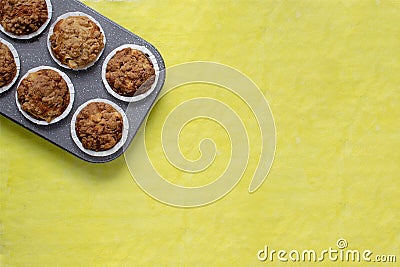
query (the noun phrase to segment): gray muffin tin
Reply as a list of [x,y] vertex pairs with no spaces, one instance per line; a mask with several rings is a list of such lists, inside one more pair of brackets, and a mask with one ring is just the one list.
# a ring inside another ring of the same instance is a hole
[[[20,58],[21,66],[20,74],[15,84],[8,90],[0,95],[0,113],[11,120],[42,137],[65,150],[86,161],[96,163],[104,163],[115,159],[122,155],[124,151],[132,141],[140,126],[150,110],[165,81],[165,65],[162,57],[155,47],[141,38],[118,25],[80,2],[76,0],[51,0],[53,8],[52,18],[47,28],[38,36],[29,40],[24,40],[12,39],[1,32],[1,37],[12,44],[18,52]],[[42,65],[55,67],[68,75],[75,87],[75,98],[72,110],[67,117],[57,123],[45,126],[35,124],[26,119],[17,109],[15,97],[17,86],[22,76],[29,70]],[[83,12],[91,16],[100,23],[105,33],[107,41],[104,52],[95,65],[86,70],[76,71],[63,68],[58,65],[51,57],[46,44],[49,30],[52,23],[62,14],[77,11]],[[70,126],[71,119],[74,113],[79,106],[87,101],[96,98],[102,98],[110,100],[120,106],[125,112],[129,121],[129,131],[127,140],[124,146],[115,153],[109,156],[101,157],[95,157],[87,154],[80,150],[71,137]],[[115,98],[107,92],[102,82],[101,73],[102,65],[107,55],[113,50],[124,44],[135,44],[144,46],[150,50],[156,58],[160,68],[159,79],[155,90],[147,97],[137,102],[131,103],[128,112],[127,108],[129,103],[121,101]]]

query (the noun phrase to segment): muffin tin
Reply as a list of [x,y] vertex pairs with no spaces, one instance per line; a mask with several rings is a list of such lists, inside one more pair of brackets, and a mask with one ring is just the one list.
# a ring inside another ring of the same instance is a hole
[[[77,0],[51,0],[52,8],[51,25],[60,16],[69,12],[83,12],[93,17],[102,26],[107,40],[104,51],[97,62],[88,69],[79,71],[62,68],[54,61],[47,47],[47,40],[50,26],[46,28],[41,34],[29,40],[14,39],[2,33],[1,38],[13,45],[18,52],[20,63],[20,75],[17,82],[8,90],[0,94],[0,113],[20,125],[76,156],[88,162],[101,163],[113,160],[121,156],[133,139],[143,121],[147,115],[157,96],[160,92],[165,80],[165,65],[162,57],[156,48],[146,41],[99,14]],[[16,89],[21,78],[31,69],[40,66],[50,66],[62,71],[69,77],[75,89],[74,103],[71,111],[68,116],[56,123],[48,125],[38,125],[26,119],[18,109],[15,99]],[[110,101],[120,107],[125,113],[129,124],[129,128],[124,146],[111,155],[99,156],[90,155],[82,151],[75,143],[71,135],[71,123],[73,115],[81,105],[94,99],[104,99]],[[149,50],[156,60],[158,67],[158,76],[155,82],[155,88],[148,96],[136,102],[131,103],[120,100],[110,94],[106,89],[102,81],[102,66],[105,59],[114,49],[127,44],[131,44],[144,47]]]

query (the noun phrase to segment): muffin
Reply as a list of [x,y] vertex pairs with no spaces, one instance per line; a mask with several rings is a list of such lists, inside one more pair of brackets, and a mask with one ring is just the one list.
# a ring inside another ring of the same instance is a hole
[[76,117],[75,124],[74,126],[77,137],[81,143],[83,148],[89,150],[98,152],[101,151],[106,151],[115,147],[122,139],[124,124],[123,115],[110,104],[100,101],[96,102],[87,103],[79,112]]
[[0,19],[2,28],[5,33],[13,37],[20,37],[27,36],[34,37],[36,32],[38,35],[46,26],[49,21],[52,13],[48,11],[51,10],[51,4],[46,2],[46,0],[0,0]]
[[108,91],[115,96],[122,100],[128,101],[137,99],[139,95],[144,95],[154,89],[157,73],[157,63],[153,55],[144,47],[132,45],[125,45],[114,50],[107,58],[103,66],[103,81]]
[[67,115],[72,106],[73,98],[73,92],[71,92],[71,87],[72,85],[66,75],[53,68],[47,67],[41,67],[29,71],[22,79],[17,89],[17,103],[24,116],[33,121],[46,122],[47,124],[56,122]]
[[1,42],[0,40],[0,89],[9,85],[13,82],[17,75],[18,70],[17,63],[12,52],[6,43]]
[[82,13],[67,13],[58,19],[50,31],[49,36],[49,47],[51,54],[58,64],[64,67],[78,70],[87,68],[93,65],[100,56],[105,46],[105,37],[103,31],[98,23],[91,17]]

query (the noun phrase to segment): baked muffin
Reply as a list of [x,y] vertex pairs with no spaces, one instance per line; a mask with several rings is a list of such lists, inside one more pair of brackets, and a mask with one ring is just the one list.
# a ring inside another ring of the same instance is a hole
[[37,32],[47,21],[49,17],[48,8],[47,4],[45,0],[0,0],[0,20],[2,26],[6,32],[16,36],[22,36],[31,34]]
[[50,69],[41,69],[37,71],[29,73],[20,83],[17,89],[17,99],[22,110],[35,119],[49,123],[54,120],[65,112],[71,100],[69,88],[66,81],[64,79],[57,71]]
[[0,88],[9,85],[14,79],[17,74],[17,67],[16,62],[14,58],[14,56],[8,46],[0,41]]
[[155,70],[153,65],[148,56],[141,51],[128,47],[116,52],[108,62],[106,68],[105,77],[107,82],[113,91],[122,96],[129,97],[137,96],[146,92],[150,89],[155,80]]
[[73,69],[82,69],[91,66],[96,61],[103,51],[105,44],[105,38],[101,29],[93,20],[86,16],[82,15],[72,15],[58,20],[55,24],[52,33],[50,33],[49,42],[51,52],[54,57],[63,65]]
[[102,102],[91,102],[84,107],[78,114],[76,117],[75,128],[76,135],[82,144],[83,148],[94,151],[105,151],[115,147],[117,143],[121,140],[123,133],[123,118],[120,112],[119,112],[110,104]]

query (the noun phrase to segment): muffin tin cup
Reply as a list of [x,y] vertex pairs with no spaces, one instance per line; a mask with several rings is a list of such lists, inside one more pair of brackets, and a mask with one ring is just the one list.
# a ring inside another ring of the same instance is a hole
[[0,93],[2,93],[10,89],[14,84],[17,80],[19,76],[21,67],[19,56],[17,51],[14,47],[13,45],[1,38],[0,37],[0,42],[6,45],[10,50],[13,55],[17,70],[15,76],[12,81],[8,84],[2,87],[0,87]]
[[39,120],[33,117],[22,109],[20,104],[18,100],[18,92],[16,89],[15,98],[17,107],[24,117],[30,121],[38,125],[48,125],[56,123],[68,116],[72,109],[75,95],[74,87],[70,79],[66,74],[59,70],[55,68],[48,66],[41,66],[29,70],[21,79],[17,87],[18,88],[23,80],[31,73],[32,73],[36,72],[40,70],[48,69],[58,72],[65,81],[69,90],[70,97],[70,101],[65,111],[59,116],[54,119],[50,122]]
[[48,16],[48,17],[44,24],[36,31],[30,34],[26,35],[15,35],[11,33],[6,31],[4,27],[0,24],[0,30],[5,34],[10,37],[15,39],[26,40],[31,39],[39,35],[45,30],[49,23],[52,17],[53,10],[52,8],[52,4],[50,0],[45,0],[47,6]]
[[[153,92],[157,85],[159,81],[160,73],[160,69],[156,58],[150,50],[143,46],[132,44],[126,44],[121,46],[120,46],[113,50],[106,58],[102,66],[102,80],[104,85],[106,89],[111,95],[120,100],[127,102],[135,102],[141,100],[145,98]],[[112,89],[108,82],[106,78],[106,72],[107,66],[109,62],[117,52],[122,50],[126,48],[131,48],[135,50],[138,50],[144,53],[149,59],[153,65],[155,72],[155,80],[150,89],[142,94],[137,95],[130,97],[120,95]]]
[[[85,70],[95,65],[103,53],[106,46],[106,35],[102,27],[98,21],[91,16],[83,12],[68,12],[58,17],[55,22],[51,25],[48,35],[47,40],[47,47],[50,54],[54,61],[60,66],[66,69],[68,69],[76,71]],[[53,34],[54,32],[54,28],[59,21],[67,18],[71,16],[84,16],[88,18],[92,21],[99,27],[101,32],[103,35],[103,40],[104,46],[95,60],[86,66],[85,67],[77,68],[72,68],[67,65],[64,64],[57,59],[52,52],[50,38]]]
[[[100,157],[110,156],[120,150],[124,145],[127,139],[129,131],[129,124],[128,119],[125,113],[122,108],[110,100],[97,98],[99,99],[93,99],[86,102],[77,108],[72,118],[71,123],[71,136],[75,143],[79,148],[83,152],[91,156]],[[119,142],[112,148],[108,150],[104,151],[97,151],[91,150],[84,148],[80,140],[77,135],[75,126],[77,117],[81,110],[89,104],[95,102],[102,102],[110,105],[118,111],[121,115],[123,119],[123,123],[122,136]]]

